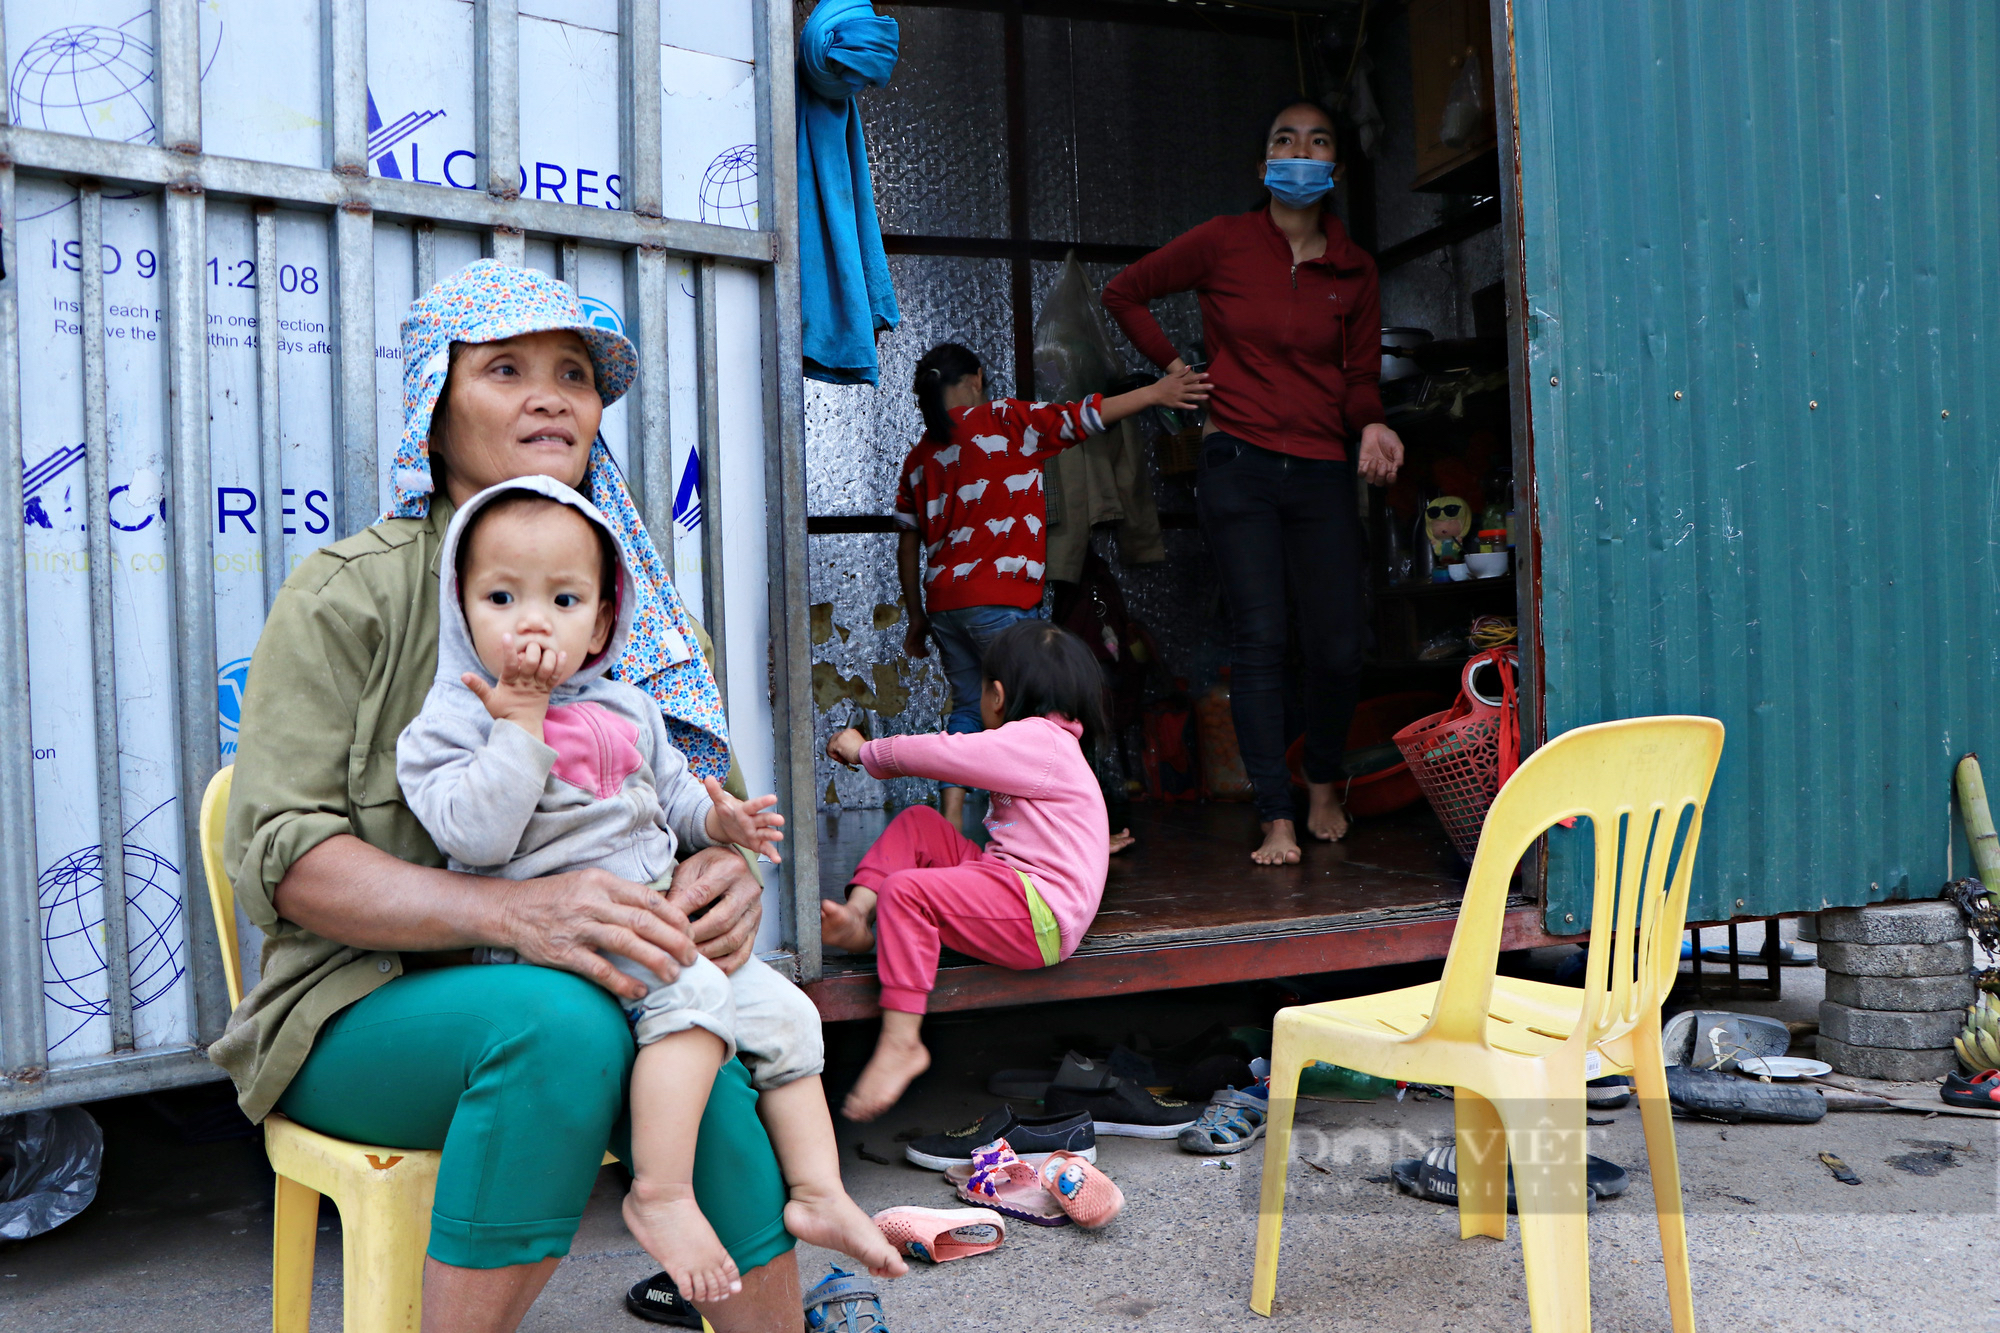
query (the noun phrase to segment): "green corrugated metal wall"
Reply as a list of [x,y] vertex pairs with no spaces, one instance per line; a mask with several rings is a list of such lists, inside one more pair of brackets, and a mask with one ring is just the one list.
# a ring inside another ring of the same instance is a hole
[[[1934,893],[1948,872],[1951,765],[1982,745],[2000,757],[2000,565],[1994,537],[2000,492],[2000,4],[1886,0],[1818,4],[1705,0],[1513,0],[1534,471],[1540,529],[1547,731],[1646,713],[1701,712],[1724,720],[1729,736],[1704,830],[1692,916],[1715,919]],[[1557,834],[1551,851],[1549,927],[1572,933],[1588,920],[1580,835]]]

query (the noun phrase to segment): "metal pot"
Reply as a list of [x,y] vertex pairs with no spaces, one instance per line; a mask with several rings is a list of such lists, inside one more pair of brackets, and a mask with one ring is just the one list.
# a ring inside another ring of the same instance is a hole
[[1430,343],[1434,339],[1430,331],[1418,328],[1397,327],[1381,329],[1381,344],[1382,360],[1380,380],[1385,384],[1421,373],[1417,362],[1403,353]]

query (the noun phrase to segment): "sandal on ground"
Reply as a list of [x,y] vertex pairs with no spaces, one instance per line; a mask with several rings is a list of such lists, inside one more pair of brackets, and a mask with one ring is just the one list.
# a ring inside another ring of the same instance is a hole
[[[1404,1190],[1421,1198],[1456,1206],[1458,1202],[1455,1142],[1432,1147],[1422,1158],[1398,1160],[1391,1165],[1391,1177]],[[1625,1169],[1603,1158],[1589,1154],[1586,1160],[1587,1211],[1594,1212],[1600,1199],[1616,1198],[1627,1190],[1631,1179]],[[1507,1207],[1509,1214],[1518,1211],[1512,1167],[1507,1172]]]
[[1197,1121],[1179,1132],[1176,1142],[1183,1151],[1207,1155],[1222,1155],[1243,1152],[1264,1134],[1268,1113],[1268,1092],[1266,1088],[1253,1090],[1226,1089],[1216,1094]]
[[1051,1154],[1040,1170],[1040,1180],[1047,1193],[1079,1227],[1092,1230],[1101,1228],[1115,1218],[1124,1205],[1124,1197],[1119,1187],[1098,1168],[1077,1154],[1059,1151]]
[[[949,1168],[945,1174],[960,1198],[980,1208],[992,1209],[1008,1217],[1042,1226],[1067,1226],[1071,1218],[1045,1188],[1034,1167],[1018,1158],[1005,1138],[975,1150],[971,1164]],[[1059,1151],[1050,1157],[1074,1155]]]
[[1950,1105],[1969,1109],[2000,1110],[2000,1070],[1986,1070],[1969,1079],[1954,1071],[1947,1074],[1941,1092],[1941,1100]]
[[998,1248],[1005,1238],[1006,1224],[1003,1215],[989,1208],[938,1209],[901,1205],[873,1214],[872,1222],[901,1254],[934,1264],[984,1253]]
[[834,1266],[827,1275],[803,1296],[803,1309],[807,1333],[890,1333],[873,1279],[865,1274],[851,1273]]
[[668,1273],[663,1271],[636,1284],[627,1292],[626,1305],[629,1312],[650,1322],[693,1330],[704,1329],[702,1317],[682,1295]]
[[1670,1064],[1665,1070],[1668,1095],[1674,1107],[1687,1115],[1733,1124],[1747,1119],[1783,1123],[1815,1123],[1824,1117],[1828,1108],[1824,1097],[1812,1087],[1761,1081],[1734,1074]]

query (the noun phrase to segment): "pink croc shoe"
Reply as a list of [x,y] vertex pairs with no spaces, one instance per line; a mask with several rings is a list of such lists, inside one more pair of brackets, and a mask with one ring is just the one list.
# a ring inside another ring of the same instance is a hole
[[1065,1151],[1058,1151],[1051,1154],[1040,1170],[1040,1179],[1047,1191],[1078,1226],[1088,1229],[1100,1229],[1115,1218],[1124,1205],[1124,1197],[1119,1187],[1099,1169],[1078,1155]]
[[1005,1238],[1005,1220],[998,1212],[983,1208],[957,1209],[935,1209],[904,1205],[893,1207],[874,1214],[872,1221],[897,1250],[906,1255],[935,1264],[996,1250]]

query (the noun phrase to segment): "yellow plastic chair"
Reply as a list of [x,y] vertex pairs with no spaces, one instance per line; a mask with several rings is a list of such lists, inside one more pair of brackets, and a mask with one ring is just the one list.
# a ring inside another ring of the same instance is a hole
[[[1585,1081],[1603,1074],[1632,1073],[1641,1107],[1674,1330],[1692,1333],[1694,1324],[1679,1173],[1661,1047],[1660,1007],[1676,975],[1703,809],[1722,748],[1723,726],[1709,717],[1667,716],[1606,723],[1572,730],[1528,758],[1497,796],[1489,812],[1440,982],[1382,994],[1284,1009],[1274,1022],[1270,1113],[1251,1299],[1254,1311],[1269,1316],[1274,1296],[1293,1114],[1300,1071],[1318,1059],[1386,1078],[1454,1087],[1461,1237],[1506,1237],[1508,1165],[1511,1158],[1531,1320],[1536,1333],[1582,1333],[1590,1328],[1585,1169]],[[1588,816],[1596,843],[1592,929],[1583,989],[1495,976],[1511,871],[1536,840],[1560,820]]]
[[[318,1133],[273,1112],[264,1122],[267,1155],[276,1174],[273,1245],[273,1333],[308,1333],[320,1196],[332,1198],[343,1222],[343,1326],[347,1333],[417,1333],[421,1323],[423,1266],[440,1153],[351,1143]],[[232,1006],[241,1002],[242,980],[232,883],[223,864],[223,839],[233,768],[220,769],[206,788],[200,814],[201,850]]]

